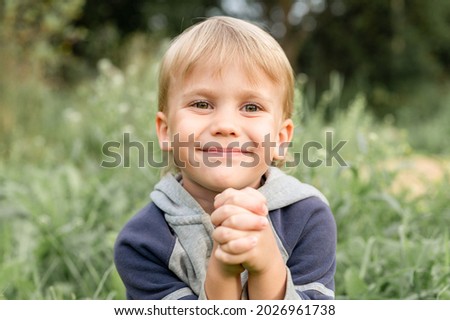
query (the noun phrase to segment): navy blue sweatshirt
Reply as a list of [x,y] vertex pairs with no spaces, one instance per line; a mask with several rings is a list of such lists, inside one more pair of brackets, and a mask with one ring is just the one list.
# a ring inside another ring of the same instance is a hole
[[[167,175],[155,187],[155,191],[151,194],[153,200],[127,223],[118,236],[115,247],[115,265],[125,285],[128,299],[206,299],[203,286],[208,260],[212,250],[212,243],[211,235],[213,228],[208,215],[172,175]],[[288,277],[285,299],[334,299],[334,280],[336,257],[336,226],[333,216],[323,195],[311,186],[304,184],[272,167],[264,185],[258,190],[266,196],[269,212],[269,220],[276,236],[278,246],[286,265]],[[242,278],[244,289],[242,298],[248,298],[245,291],[246,275],[244,271]]]

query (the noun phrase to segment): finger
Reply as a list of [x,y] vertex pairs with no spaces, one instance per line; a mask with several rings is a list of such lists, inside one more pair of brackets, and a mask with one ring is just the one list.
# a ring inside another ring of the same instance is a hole
[[227,189],[215,197],[214,206],[217,208],[225,204],[232,204],[237,205],[243,207],[252,212],[261,215],[267,215],[268,212],[265,198],[260,192],[253,188],[248,187],[243,189],[238,190],[231,188]]
[[239,238],[228,242],[222,245],[220,245],[220,248],[224,253],[232,255],[241,255],[245,253],[254,248],[257,244],[258,239],[254,236],[249,236],[247,237]]
[[247,214],[251,215],[252,213],[246,209],[239,206],[233,205],[229,204],[231,205],[224,205],[218,208],[212,212],[211,217],[210,215],[212,224],[216,226],[220,226],[223,222],[224,221],[234,215]]
[[249,231],[260,231],[267,227],[269,223],[267,217],[254,214],[250,213],[245,213],[241,214],[232,215],[221,222],[221,226],[231,228],[236,230]]
[[[239,254],[232,254],[226,251],[221,247],[223,246],[218,246],[214,254],[215,254],[216,259],[220,261],[225,264],[232,265],[242,264],[246,262],[250,258],[253,247],[247,250],[243,251],[243,253]],[[251,239],[249,243],[253,243]],[[244,246],[244,244],[241,245]]]
[[219,245],[223,245],[231,241],[235,240],[249,236],[249,233],[245,231],[238,230],[226,227],[221,226],[219,227],[218,227],[213,231],[212,236],[213,240],[217,242]]
[[257,205],[256,208],[259,209],[258,205],[262,203],[266,204],[266,199],[260,192],[255,189],[250,187],[247,187],[240,190],[229,188],[225,190],[220,194],[216,195],[215,200],[215,205],[218,207],[222,205],[227,203],[232,204],[236,204],[247,203],[250,205]]

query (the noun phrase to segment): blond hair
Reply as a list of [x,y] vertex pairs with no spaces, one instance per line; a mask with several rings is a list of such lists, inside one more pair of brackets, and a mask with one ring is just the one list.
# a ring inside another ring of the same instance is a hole
[[[159,79],[158,110],[167,113],[168,98],[171,81],[175,79],[187,77],[198,64],[206,64],[216,67],[215,72],[220,73],[222,69],[232,63],[239,63],[244,69],[252,82],[258,83],[254,70],[260,70],[265,74],[284,91],[284,98],[282,104],[283,119],[292,118],[294,98],[294,78],[292,68],[282,48],[270,34],[252,23],[231,17],[217,16],[208,19],[187,29],[172,41],[162,60],[160,67]],[[169,151],[169,165],[161,174],[171,171],[179,171]],[[284,160],[277,160],[272,165],[283,166]]]
[[256,83],[258,79],[252,78],[255,69],[262,70],[273,82],[278,84],[285,92],[283,104],[283,119],[291,118],[293,111],[294,81],[292,68],[283,50],[273,37],[263,30],[255,25],[239,19],[221,16],[210,18],[187,29],[173,40],[162,61],[160,68],[158,106],[159,111],[166,112],[167,103],[171,79],[178,77],[186,77],[199,64],[203,63],[218,67],[216,72],[220,73],[221,69],[230,63],[239,62],[247,72],[250,79]]

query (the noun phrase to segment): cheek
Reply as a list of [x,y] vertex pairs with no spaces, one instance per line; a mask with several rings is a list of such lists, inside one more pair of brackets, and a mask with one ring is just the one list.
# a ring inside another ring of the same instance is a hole
[[195,131],[194,130],[195,126],[196,128],[196,123],[192,119],[188,120],[186,117],[176,116],[171,119],[171,120],[169,124],[169,127],[171,131],[172,135],[178,134],[181,136],[187,136]]
[[277,131],[273,122],[274,121],[265,121],[255,124],[251,124],[247,126],[247,131],[252,140],[258,142],[276,142],[277,140]]
[[175,148],[181,148],[180,151],[181,153],[186,151],[186,149],[194,149],[199,147],[201,143],[200,135],[203,129],[202,123],[196,119],[192,117],[183,117],[179,116],[173,118],[170,124],[170,130],[172,145]]
[[199,127],[203,127],[208,124],[209,117],[193,112],[187,109],[181,109],[173,115],[171,123],[175,126],[185,130],[190,129],[192,132],[194,128]]

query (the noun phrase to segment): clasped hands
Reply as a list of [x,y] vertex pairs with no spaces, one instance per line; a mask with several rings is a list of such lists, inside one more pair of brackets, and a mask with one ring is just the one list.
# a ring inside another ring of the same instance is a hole
[[211,215],[211,221],[216,227],[213,233],[214,247],[215,249],[213,253],[216,259],[220,262],[228,272],[236,274],[240,273],[246,269],[250,273],[263,273],[270,268],[274,253],[278,252],[278,248],[271,228],[268,219],[268,210],[265,197],[260,192],[252,188],[248,187],[240,190],[230,188],[217,195],[214,202],[215,209]]

